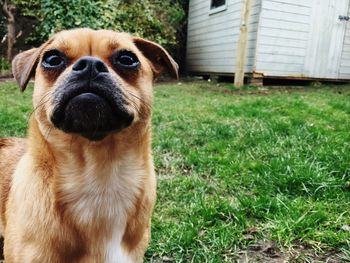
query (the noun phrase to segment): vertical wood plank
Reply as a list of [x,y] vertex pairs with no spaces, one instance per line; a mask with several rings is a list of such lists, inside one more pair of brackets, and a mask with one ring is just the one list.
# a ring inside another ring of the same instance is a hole
[[244,82],[244,72],[246,57],[248,37],[248,31],[250,12],[251,7],[250,0],[243,0],[241,16],[241,21],[240,32],[237,47],[236,69],[235,73],[234,84],[237,88],[243,86]]
[[309,77],[337,79],[339,72],[341,56],[343,45],[345,32],[346,22],[338,20],[339,15],[346,15],[348,10],[349,0],[313,0],[313,11],[311,15],[311,21],[310,34],[305,62],[305,76]]
[[[348,21],[347,23],[346,21],[345,37],[344,35],[343,47],[340,65],[339,73],[338,78],[343,79],[350,79],[350,21]],[[350,5],[348,0],[348,6],[347,15],[350,16]]]

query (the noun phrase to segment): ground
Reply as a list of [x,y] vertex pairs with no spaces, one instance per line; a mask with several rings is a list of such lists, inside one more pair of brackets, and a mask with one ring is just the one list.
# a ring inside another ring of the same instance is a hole
[[[242,90],[234,90],[232,85],[201,82],[185,82],[181,83],[163,83],[156,86],[153,121],[153,149],[158,178],[158,197],[152,221],[152,241],[146,255],[147,262],[350,262],[350,86],[333,86],[278,88],[267,88],[261,89],[246,87]],[[32,111],[30,99],[32,88],[21,94],[14,83],[0,83],[0,136],[24,136],[29,115]]]

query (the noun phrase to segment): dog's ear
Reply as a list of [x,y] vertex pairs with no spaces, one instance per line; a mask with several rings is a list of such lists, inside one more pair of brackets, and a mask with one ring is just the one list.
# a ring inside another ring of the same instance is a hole
[[178,69],[179,69],[178,65],[175,61],[164,48],[157,44],[153,42],[140,38],[135,37],[134,42],[137,47],[152,64],[152,69],[156,78],[158,76],[164,72],[169,72],[178,78]]
[[35,74],[36,67],[38,63],[40,55],[45,45],[40,46],[42,47],[37,48],[33,48],[29,50],[22,52],[15,56],[15,57],[12,61],[12,72],[14,76],[14,77],[18,83],[22,92],[24,91],[29,81]]

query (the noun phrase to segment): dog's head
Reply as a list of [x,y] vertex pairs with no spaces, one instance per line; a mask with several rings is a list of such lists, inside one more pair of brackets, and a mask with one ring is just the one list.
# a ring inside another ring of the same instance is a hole
[[164,71],[169,71],[177,76],[178,72],[178,66],[168,53],[160,46],[152,42],[123,33],[118,33],[106,30],[75,29],[58,33],[40,47],[23,52],[16,56],[12,63],[14,77],[18,82],[22,91],[24,91],[30,78],[35,76],[35,84],[33,100],[35,111],[35,117],[41,125],[47,129],[55,128],[67,134],[78,134],[90,140],[101,140],[109,134],[118,132],[139,122],[145,122],[149,120],[153,92],[152,87],[154,79]]

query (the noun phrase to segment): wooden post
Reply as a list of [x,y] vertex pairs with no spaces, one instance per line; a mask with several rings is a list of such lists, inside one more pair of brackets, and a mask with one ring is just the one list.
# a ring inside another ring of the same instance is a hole
[[250,0],[243,0],[243,3],[241,15],[241,21],[240,32],[237,46],[236,65],[235,75],[234,82],[234,86],[239,87],[243,86],[244,82],[244,70],[246,58],[247,45],[248,41],[248,31],[250,12],[251,5],[250,4]]

